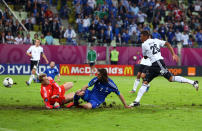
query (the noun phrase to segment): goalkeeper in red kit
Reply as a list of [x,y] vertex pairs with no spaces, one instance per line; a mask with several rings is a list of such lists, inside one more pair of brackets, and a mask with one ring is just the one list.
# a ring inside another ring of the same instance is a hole
[[[44,101],[45,105],[47,109],[60,108],[60,106],[73,100],[74,94],[73,92],[65,95],[65,92],[72,88],[73,87],[73,83],[71,82],[67,82],[64,84],[60,86],[51,78],[46,76],[46,74],[42,74],[40,75],[39,76],[39,80],[41,84],[41,95]],[[58,104],[55,104],[56,103]]]

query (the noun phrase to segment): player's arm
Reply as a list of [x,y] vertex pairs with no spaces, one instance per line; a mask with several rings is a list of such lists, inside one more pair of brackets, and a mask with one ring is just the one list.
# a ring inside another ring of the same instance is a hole
[[48,65],[49,62],[47,58],[43,52],[42,55],[42,56],[45,60]]
[[118,94],[120,101],[121,99],[121,101],[125,108],[130,108],[126,103],[124,98],[122,94],[120,94],[119,96]]
[[147,59],[148,58],[146,54],[147,54],[146,46],[144,45],[142,45],[142,53],[144,58]]
[[31,51],[32,49],[32,47],[31,47],[27,50],[26,55],[29,55],[27,56],[32,57]]
[[95,77],[87,84],[89,85],[85,85],[81,90],[82,91],[84,91],[88,88],[94,85],[98,80],[98,79],[99,78]]
[[174,59],[177,63],[178,61],[178,57],[175,53],[170,43],[168,42],[165,43],[165,44],[171,53],[173,57],[173,61]]
[[41,90],[41,93],[43,100],[44,98],[44,102],[47,109],[51,109],[54,107],[51,105],[50,104],[49,98],[50,100],[49,96],[51,95],[49,95],[47,90],[44,86]]
[[122,94],[119,92],[118,88],[114,82],[112,80],[109,85],[113,90],[114,93],[118,95],[120,100],[124,106],[126,108],[130,108],[126,103],[124,98]]
[[26,52],[26,56],[27,55],[30,57],[32,57],[32,54],[30,52]]
[[90,87],[87,85],[86,85],[80,90],[84,91],[88,88]]
[[61,75],[59,74],[58,73],[57,81],[61,81],[60,80]]
[[60,81],[60,78],[61,76],[58,70],[59,69],[56,69],[57,81],[61,82]]

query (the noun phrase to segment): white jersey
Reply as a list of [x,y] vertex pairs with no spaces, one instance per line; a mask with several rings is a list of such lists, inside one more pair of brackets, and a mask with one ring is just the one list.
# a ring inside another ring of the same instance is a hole
[[151,62],[149,58],[145,59],[144,56],[141,60],[140,64],[142,65],[151,66]]
[[147,39],[142,45],[142,50],[143,56],[146,56],[150,59],[151,63],[154,63],[155,61],[163,59],[162,55],[161,57],[160,47],[163,47],[165,45],[166,41],[161,40],[157,39]]
[[29,60],[38,61],[40,60],[40,56],[43,52],[43,48],[40,46],[37,47],[34,45],[30,47],[27,51],[27,53],[31,53],[32,55],[31,59]]

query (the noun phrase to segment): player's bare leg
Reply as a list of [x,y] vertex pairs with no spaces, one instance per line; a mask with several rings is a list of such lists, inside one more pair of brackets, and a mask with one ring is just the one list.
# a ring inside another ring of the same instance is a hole
[[193,86],[196,90],[197,92],[199,88],[199,86],[198,81],[194,81],[183,77],[181,76],[171,76],[169,80],[170,82],[174,82],[187,83],[193,85]]
[[[74,92],[74,95],[72,93],[71,95],[67,96],[69,97],[70,100],[71,98],[72,97],[72,98],[73,102],[71,102],[65,107],[70,108],[73,106],[79,106],[79,101],[80,97],[82,97],[85,93],[86,92],[82,90],[78,90],[75,94]],[[71,97],[72,94],[73,95],[73,97],[72,95]]]
[[87,103],[83,105],[81,105],[81,106],[86,109],[92,109],[92,104],[91,103]]
[[65,91],[67,91],[73,87],[73,82],[67,82],[64,84],[63,85],[65,89]]
[[75,93],[74,92],[70,92],[72,93],[69,93],[65,95],[65,99],[64,104],[69,102],[73,101]]

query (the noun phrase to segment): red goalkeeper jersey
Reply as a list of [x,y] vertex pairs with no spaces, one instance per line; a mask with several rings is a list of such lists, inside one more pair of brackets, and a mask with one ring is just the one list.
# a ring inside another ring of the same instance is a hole
[[[50,80],[49,79],[50,83],[49,85],[45,85],[41,84],[41,95],[45,102],[51,103],[49,104],[54,104],[56,101],[60,103],[61,101],[64,97],[64,95],[65,91],[63,86],[59,86],[54,80]],[[59,99],[57,98],[52,99],[51,97],[54,95],[59,95]],[[45,100],[46,98],[46,101]]]

